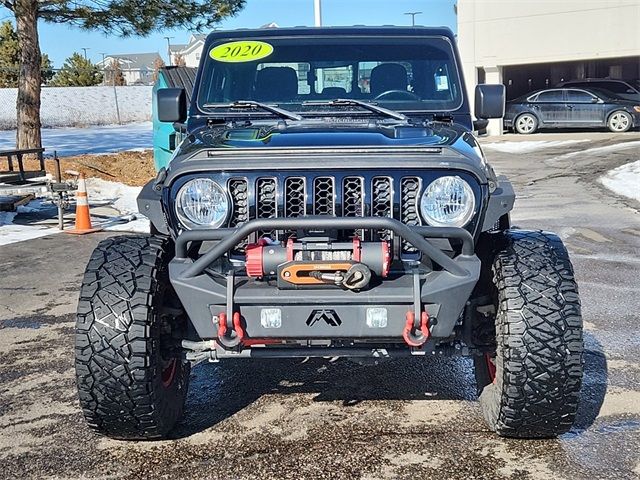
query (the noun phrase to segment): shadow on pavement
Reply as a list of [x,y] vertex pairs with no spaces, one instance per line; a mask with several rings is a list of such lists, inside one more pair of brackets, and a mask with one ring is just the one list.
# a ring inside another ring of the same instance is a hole
[[200,365],[192,371],[190,389],[185,410],[185,418],[172,434],[174,438],[186,437],[211,427],[240,411],[264,395],[313,394],[316,402],[341,401],[346,408],[368,400],[475,400],[475,380],[470,359],[455,357],[427,357],[390,360],[377,365],[361,365],[345,360],[333,362],[321,359],[299,360],[242,360]]
[[[184,419],[171,435],[175,438],[187,437],[214,426],[250,405],[264,395],[313,394],[315,402],[340,401],[345,408],[364,401],[381,400],[476,400],[476,388],[471,359],[456,357],[427,357],[391,360],[377,365],[360,365],[343,359],[333,363],[323,359],[299,360],[242,360],[199,365],[192,371],[190,388]],[[606,359],[602,347],[592,334],[585,332],[585,373],[577,419],[571,433],[578,434],[586,430],[595,422],[605,398],[608,375]]]
[[584,331],[584,374],[577,417],[571,432],[574,433],[581,433],[588,429],[594,423],[598,416],[606,395],[608,382],[608,370],[606,357],[602,346],[592,333]]

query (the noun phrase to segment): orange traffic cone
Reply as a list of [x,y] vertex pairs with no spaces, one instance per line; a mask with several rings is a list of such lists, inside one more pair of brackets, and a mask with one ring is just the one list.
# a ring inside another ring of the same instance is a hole
[[76,193],[76,213],[75,228],[70,230],[65,230],[66,233],[75,234],[85,234],[95,232],[102,230],[101,228],[92,228],[90,216],[87,191],[86,182],[83,174],[81,173],[78,179],[78,189]]

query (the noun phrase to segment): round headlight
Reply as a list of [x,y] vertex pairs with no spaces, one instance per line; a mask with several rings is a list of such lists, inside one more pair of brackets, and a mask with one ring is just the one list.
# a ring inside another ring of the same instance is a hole
[[420,206],[423,219],[431,226],[446,226],[463,227],[470,221],[473,216],[475,207],[475,199],[474,194],[469,184],[464,180],[457,176],[443,176],[433,181],[425,190],[422,196]]
[[176,200],[176,208],[178,216],[182,224],[188,228],[216,228],[221,226],[227,218],[229,210],[229,203],[227,195],[223,188],[215,182],[209,179],[203,178],[188,181],[178,192]]

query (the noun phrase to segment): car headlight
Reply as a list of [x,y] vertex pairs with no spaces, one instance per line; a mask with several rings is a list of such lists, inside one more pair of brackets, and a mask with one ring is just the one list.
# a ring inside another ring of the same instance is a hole
[[216,228],[221,226],[227,218],[229,210],[229,202],[228,197],[224,189],[217,183],[212,180],[204,178],[189,180],[178,192],[176,200],[176,209],[178,217],[182,224],[188,228]]
[[470,221],[473,216],[475,208],[475,199],[473,191],[468,183],[458,176],[443,176],[430,183],[421,197],[420,208],[423,219],[431,226],[446,226],[463,227]]

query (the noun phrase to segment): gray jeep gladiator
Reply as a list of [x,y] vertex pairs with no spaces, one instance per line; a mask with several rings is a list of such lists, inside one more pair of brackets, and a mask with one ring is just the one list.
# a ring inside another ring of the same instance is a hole
[[152,224],[149,235],[111,237],[98,244],[87,266],[79,299],[76,335],[76,371],[81,407],[92,429],[122,440],[166,437],[183,414],[191,366],[201,361],[320,357],[375,362],[404,356],[461,355],[473,357],[480,404],[488,425],[499,435],[514,437],[551,437],[570,430],[576,414],[583,369],[582,322],[577,288],[567,251],[556,234],[511,228],[509,215],[516,197],[509,181],[493,172],[472,132],[490,119],[504,116],[504,86],[477,85],[473,122],[453,33],[445,28],[343,27],[219,31],[208,35],[189,102],[183,88],[158,89],[154,100],[159,121],[172,123],[181,138],[170,161],[142,191],[137,204]]

